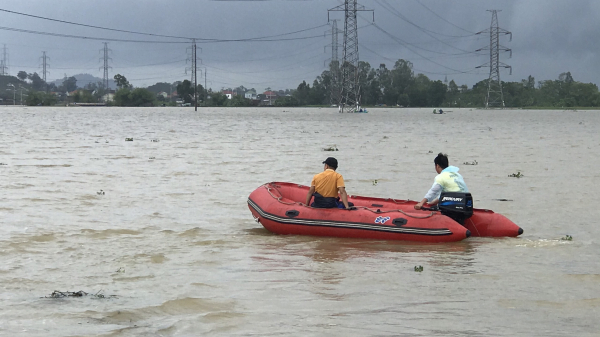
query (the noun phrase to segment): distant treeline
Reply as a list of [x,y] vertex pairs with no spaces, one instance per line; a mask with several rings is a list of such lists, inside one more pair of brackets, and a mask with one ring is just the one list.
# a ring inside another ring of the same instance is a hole
[[[383,63],[378,69],[374,69],[366,62],[359,62],[359,81],[361,104],[365,106],[379,105],[413,107],[484,107],[488,89],[488,79],[482,80],[469,89],[467,85],[458,86],[452,79],[447,85],[438,79],[434,81],[422,74],[414,75],[411,62],[399,59],[390,71]],[[576,82],[569,71],[561,74],[557,80],[547,80],[538,82],[531,76],[519,82],[502,82],[505,106],[510,107],[600,107],[600,93],[596,84]],[[282,98],[275,102],[278,105],[295,106],[337,104],[337,99],[332,94],[333,75],[339,74],[338,65],[332,62],[329,69],[316,78],[311,86],[304,81],[298,85],[291,97]]]
[[[335,88],[336,79],[341,77],[339,63],[333,61],[328,69],[313,81],[312,86],[304,81],[294,90],[273,90],[266,88],[266,93],[256,95],[256,90],[248,90],[243,86],[226,90],[234,95],[229,99],[223,92],[215,92],[200,85],[195,88],[189,80],[168,83],[160,82],[147,88],[134,88],[122,74],[115,74],[114,81],[119,89],[115,92],[109,92],[103,89],[102,83],[88,83],[83,88],[79,88],[75,77],[66,78],[61,85],[48,84],[41,79],[37,73],[29,74],[21,70],[17,76],[0,76],[0,98],[0,102],[12,104],[19,102],[29,105],[51,105],[69,103],[95,103],[107,101],[109,105],[124,106],[151,106],[180,104],[193,105],[195,97],[200,106],[248,106],[257,105],[294,106],[327,105],[339,103],[339,88]],[[453,79],[447,85],[439,80],[431,80],[423,74],[414,74],[412,62],[400,59],[394,65],[393,69],[388,69],[385,64],[381,64],[378,69],[373,69],[368,62],[359,62],[358,70],[361,104],[365,106],[375,106],[379,105],[411,107],[484,107],[488,89],[488,79],[481,81],[470,88],[466,85],[458,86]],[[558,80],[548,80],[536,82],[532,76],[519,82],[502,82],[505,106],[511,108],[543,107],[545,108],[600,107],[600,93],[596,84],[576,82],[569,71],[559,75]],[[255,98],[250,100],[244,97],[246,92],[254,92]]]

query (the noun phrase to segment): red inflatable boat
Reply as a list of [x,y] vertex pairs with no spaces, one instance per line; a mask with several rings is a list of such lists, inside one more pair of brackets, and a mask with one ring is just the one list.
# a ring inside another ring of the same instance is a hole
[[522,229],[505,217],[490,210],[474,209],[471,217],[465,220],[464,226],[439,212],[418,210],[414,209],[415,201],[354,196],[349,196],[348,201],[354,203],[355,210],[313,208],[303,205],[309,189],[307,186],[283,182],[271,182],[261,186],[251,193],[248,199],[248,206],[255,219],[271,232],[279,234],[288,234],[395,240],[401,240],[427,242],[449,242],[462,240],[470,236],[515,237],[523,233]]

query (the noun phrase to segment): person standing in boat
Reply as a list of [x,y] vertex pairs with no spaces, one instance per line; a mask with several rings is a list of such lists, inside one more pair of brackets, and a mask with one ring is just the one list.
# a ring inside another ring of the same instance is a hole
[[[347,200],[347,195],[344,183],[343,176],[335,171],[338,167],[338,163],[336,159],[332,157],[329,157],[323,162],[324,166],[324,171],[318,174],[313,177],[309,191],[307,195],[305,204],[317,208],[334,208],[338,207],[338,192],[343,204],[346,210],[351,208]],[[314,202],[310,205],[310,201],[314,195]]]
[[454,166],[449,166],[448,156],[440,152],[434,160],[435,169],[438,174],[435,178],[433,185],[421,201],[414,206],[415,209],[421,209],[426,202],[430,205],[435,205],[439,202],[439,197],[442,192],[469,192],[462,176],[458,172],[460,169]]

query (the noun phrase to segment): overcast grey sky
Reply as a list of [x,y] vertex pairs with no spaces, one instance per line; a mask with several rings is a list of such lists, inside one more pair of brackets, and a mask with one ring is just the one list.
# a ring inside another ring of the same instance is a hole
[[[497,9],[500,27],[512,32],[514,38],[501,37],[501,44],[513,50],[512,59],[507,52],[501,55],[501,61],[513,67],[513,74],[501,69],[501,80],[506,81],[519,81],[532,74],[537,80],[557,79],[560,73],[570,71],[576,81],[600,83],[600,46],[598,34],[600,30],[600,0],[502,0],[363,0],[358,2],[375,13],[375,26],[370,12],[359,13],[359,53],[361,61],[367,61],[374,69],[384,62],[391,69],[395,61],[401,58],[413,62],[415,73],[423,73],[432,79],[454,79],[457,84],[471,85],[488,77],[490,68],[474,68],[489,61],[489,51],[475,52],[478,48],[489,47],[489,34],[473,34],[489,28],[491,21],[490,9]],[[344,3],[338,0],[209,1],[195,0],[162,1],[148,0],[128,1],[116,0],[90,1],[2,0],[0,9],[48,18],[114,29],[178,37],[219,40],[215,41],[198,41],[199,68],[206,71],[208,87],[217,90],[241,85],[261,91],[268,87],[275,89],[294,89],[305,79],[309,84],[324,70],[332,51],[325,47],[331,43],[331,20],[328,25],[328,10]],[[186,48],[190,47],[190,40],[123,33],[73,25],[0,11],[0,49],[4,43],[8,51],[9,74],[15,75],[21,70],[41,73],[42,50],[49,56],[48,81],[81,73],[102,77],[101,49],[105,40],[111,50],[109,77],[119,73],[125,76],[136,86],[147,86],[160,81],[169,82],[189,78]],[[338,19],[338,28],[343,29],[344,12],[331,12],[329,20]],[[23,30],[95,38],[85,39],[14,31]],[[106,39],[170,42],[166,43],[151,43],[112,41]],[[266,41],[225,41],[250,39],[275,35]],[[199,72],[199,82],[205,84]]]

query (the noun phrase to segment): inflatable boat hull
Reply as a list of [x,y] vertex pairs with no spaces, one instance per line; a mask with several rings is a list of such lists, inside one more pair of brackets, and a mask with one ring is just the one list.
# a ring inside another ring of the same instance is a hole
[[301,185],[282,182],[272,182],[261,186],[251,193],[248,199],[248,206],[255,219],[271,232],[279,234],[287,234],[392,240],[400,240],[424,242],[448,242],[459,241],[471,236],[516,236],[522,233],[521,229],[506,217],[488,210],[475,209],[472,217],[467,220],[464,226],[438,212],[414,210],[415,201],[350,196],[348,200],[355,204],[356,210],[314,208],[303,205],[309,188]]

